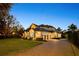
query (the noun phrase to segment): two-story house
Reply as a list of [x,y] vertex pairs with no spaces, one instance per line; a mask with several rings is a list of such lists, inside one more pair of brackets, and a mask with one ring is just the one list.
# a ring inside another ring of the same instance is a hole
[[50,40],[54,38],[61,38],[61,33],[57,31],[55,27],[48,25],[42,25],[44,24],[40,25],[32,24],[29,28],[24,31],[26,32],[24,32],[22,37],[24,38],[36,40],[39,39],[46,40]]

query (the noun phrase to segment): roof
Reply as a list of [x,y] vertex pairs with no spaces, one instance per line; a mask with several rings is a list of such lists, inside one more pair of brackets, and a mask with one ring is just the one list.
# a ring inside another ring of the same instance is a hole
[[[36,31],[40,31],[51,32],[57,31],[55,27],[49,25],[45,25],[43,24],[39,25],[33,24],[37,26],[38,27],[33,29]],[[30,27],[26,29],[26,31],[30,31],[28,30],[31,29],[31,25]]]
[[33,30],[38,31],[42,31],[49,32],[53,32],[53,30],[46,29],[44,28],[38,28],[40,27],[36,28]]
[[41,27],[47,27],[47,28],[51,27],[52,29],[53,26],[41,24],[41,25],[38,26]]

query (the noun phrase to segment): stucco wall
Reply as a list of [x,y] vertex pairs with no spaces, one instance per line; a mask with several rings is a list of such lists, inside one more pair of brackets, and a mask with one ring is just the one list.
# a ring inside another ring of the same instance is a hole
[[35,31],[35,38],[42,38],[42,32],[40,31]]
[[22,38],[26,38],[27,37],[27,33],[26,30],[23,34]]
[[30,37],[32,37],[33,39],[34,35],[34,30],[32,29],[29,30]]
[[58,38],[61,38],[61,33],[58,33]]
[[56,32],[52,32],[51,34],[51,38],[56,38],[57,37],[57,33]]

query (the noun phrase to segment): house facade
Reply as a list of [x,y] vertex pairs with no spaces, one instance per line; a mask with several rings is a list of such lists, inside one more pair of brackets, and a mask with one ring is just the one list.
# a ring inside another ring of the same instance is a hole
[[40,25],[32,24],[28,29],[24,31],[22,38],[30,39],[30,38],[34,40],[39,40],[37,39],[45,40],[49,40],[55,38],[61,38],[61,33],[58,32],[55,27],[48,25],[42,25],[44,24]]

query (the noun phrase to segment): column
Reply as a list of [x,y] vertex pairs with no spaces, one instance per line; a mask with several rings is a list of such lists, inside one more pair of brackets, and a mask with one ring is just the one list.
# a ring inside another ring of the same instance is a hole
[[44,35],[42,36],[43,38],[44,41]]

